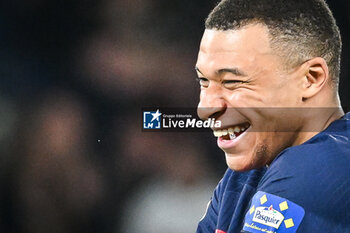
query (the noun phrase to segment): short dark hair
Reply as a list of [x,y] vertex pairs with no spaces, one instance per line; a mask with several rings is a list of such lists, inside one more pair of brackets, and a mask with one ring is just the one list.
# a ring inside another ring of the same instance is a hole
[[209,15],[205,23],[206,29],[227,30],[236,30],[253,23],[260,23],[267,26],[270,36],[271,47],[281,53],[283,57],[287,58],[287,63],[295,67],[314,57],[323,57],[329,67],[330,76],[336,86],[338,86],[340,69],[340,60],[342,44],[339,29],[331,12],[327,4],[324,0],[222,0],[212,11]]

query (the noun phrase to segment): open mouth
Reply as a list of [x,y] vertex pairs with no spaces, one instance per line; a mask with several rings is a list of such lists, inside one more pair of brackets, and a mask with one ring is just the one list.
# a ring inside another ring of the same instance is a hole
[[222,140],[233,140],[237,138],[247,130],[250,126],[250,124],[248,123],[244,123],[224,129],[214,130],[213,132],[215,137],[217,137],[221,139]]

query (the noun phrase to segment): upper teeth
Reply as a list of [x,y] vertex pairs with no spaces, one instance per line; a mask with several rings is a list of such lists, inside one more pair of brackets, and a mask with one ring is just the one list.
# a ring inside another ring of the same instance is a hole
[[234,126],[236,127],[227,128],[229,129],[215,130],[213,132],[215,137],[219,137],[224,136],[228,134],[233,135],[235,133],[239,133],[246,130],[249,127],[239,126]]

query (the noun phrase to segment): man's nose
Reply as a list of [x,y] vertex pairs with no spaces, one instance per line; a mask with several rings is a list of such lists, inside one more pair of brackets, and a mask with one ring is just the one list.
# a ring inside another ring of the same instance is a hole
[[212,90],[206,89],[205,93],[201,93],[200,97],[200,101],[198,105],[197,112],[198,116],[203,120],[205,120],[211,118],[217,119],[219,116],[223,114],[227,107],[226,103],[219,90]]

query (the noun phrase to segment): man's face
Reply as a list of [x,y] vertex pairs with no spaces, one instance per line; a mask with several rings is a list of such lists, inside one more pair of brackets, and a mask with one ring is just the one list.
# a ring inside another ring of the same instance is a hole
[[302,117],[290,111],[286,112],[285,108],[301,106],[302,98],[300,91],[300,78],[303,74],[297,69],[287,71],[282,59],[283,54],[278,54],[270,48],[267,27],[260,25],[249,25],[241,29],[224,31],[212,30],[205,30],[201,43],[196,67],[201,86],[200,101],[198,107],[198,114],[202,119],[213,118],[222,122],[222,128],[213,131],[218,138],[218,145],[225,153],[228,166],[233,170],[242,171],[261,167],[272,162],[276,155],[284,149],[295,144],[298,139],[298,131],[303,124]]

